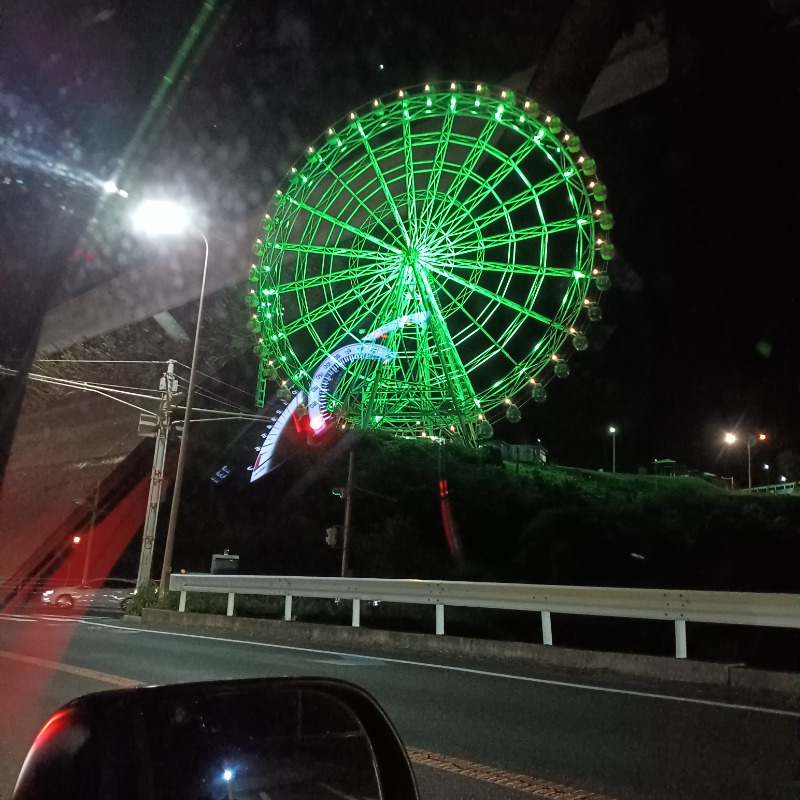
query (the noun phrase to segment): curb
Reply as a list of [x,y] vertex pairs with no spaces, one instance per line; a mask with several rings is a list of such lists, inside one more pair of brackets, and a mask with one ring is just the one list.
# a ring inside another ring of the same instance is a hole
[[548,667],[601,671],[622,676],[771,692],[800,698],[800,674],[749,669],[739,664],[732,665],[646,655],[580,650],[520,642],[507,642],[461,637],[391,631],[268,619],[259,619],[145,608],[141,617],[125,617],[148,625],[175,628],[182,631],[198,630],[254,636],[289,645],[300,646],[347,646],[373,650],[501,659]]

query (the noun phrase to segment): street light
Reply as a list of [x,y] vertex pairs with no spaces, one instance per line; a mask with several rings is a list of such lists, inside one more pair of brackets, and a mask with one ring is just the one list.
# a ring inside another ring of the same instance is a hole
[[[747,447],[748,465],[748,489],[752,489],[751,451],[752,447],[758,442],[766,441],[767,437],[764,433],[748,435],[744,440]],[[724,440],[726,444],[731,445],[738,441],[738,437],[734,433],[726,432],[724,436]],[[768,468],[766,464],[764,468]]]
[[205,252],[197,318],[189,380],[186,394],[182,436],[180,445],[164,553],[159,592],[161,598],[165,594],[170,572],[179,504],[188,446],[193,395],[196,379],[196,371],[203,311],[209,250],[207,237],[191,222],[188,212],[178,204],[164,200],[149,200],[140,204],[133,216],[133,223],[136,230],[147,235],[178,235],[188,230],[192,230],[202,238],[205,246]]
[[610,426],[608,430],[612,437],[612,473],[616,473],[616,436],[617,430],[615,426]]
[[770,466],[768,463],[764,463],[762,468],[766,471],[767,475],[767,484],[765,485],[770,485]]

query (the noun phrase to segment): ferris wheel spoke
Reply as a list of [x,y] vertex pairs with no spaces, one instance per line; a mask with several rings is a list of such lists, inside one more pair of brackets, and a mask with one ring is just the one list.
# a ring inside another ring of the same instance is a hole
[[352,285],[349,289],[312,308],[308,308],[304,297],[300,302],[301,313],[299,317],[286,325],[283,330],[286,336],[290,336],[311,326],[316,322],[351,302],[358,301],[367,294],[363,285]]
[[[320,362],[328,355],[339,347],[349,337],[358,342],[360,337],[351,333],[351,330],[361,323],[365,313],[364,309],[361,305],[346,318],[340,320],[334,331],[323,340],[315,336],[317,343],[317,347],[310,357],[309,363],[316,364]],[[377,302],[383,289],[379,287],[375,287],[366,299],[370,306],[373,299]]]
[[[299,278],[286,283],[276,285],[272,288],[278,293],[294,291],[298,292],[344,282],[348,282],[352,280],[352,275],[349,270],[330,270],[312,276]],[[365,270],[361,269],[360,274],[364,274]]]
[[350,184],[343,180],[342,176],[330,167],[326,161],[320,157],[320,162],[323,166],[325,170],[333,179],[337,184],[350,194],[360,208],[373,220],[382,227],[388,236],[396,243],[401,243],[396,233],[386,226],[382,219],[377,215],[351,187]]
[[415,187],[415,173],[414,166],[413,149],[409,117],[404,114],[402,126],[403,134],[403,144],[406,186],[406,195],[408,227],[412,234],[416,234],[417,225],[416,212]]
[[406,245],[410,245],[410,239],[408,232],[400,214],[398,207],[386,181],[385,177],[367,136],[360,122],[357,122],[357,128],[361,136],[361,142],[367,154],[369,160],[397,225],[402,234]]
[[401,254],[401,249],[384,241],[368,232],[350,224],[315,207],[309,205],[304,202],[292,197],[287,197],[288,201],[300,209],[309,213],[343,229],[348,231],[356,236],[362,237],[367,240],[393,253],[397,254]]
[[[500,342],[482,326],[480,322],[467,309],[449,289],[445,284],[439,284],[442,291],[449,296],[454,303],[458,306],[459,311],[465,315],[471,322],[476,330],[481,332],[482,336],[492,344],[495,352],[498,352],[505,356],[510,362],[516,364],[515,359],[511,356]],[[470,366],[468,363],[464,369],[469,370]]]
[[517,275],[522,275],[538,277],[571,278],[583,277],[583,273],[578,273],[575,269],[492,261],[471,261],[467,259],[431,256],[425,255],[424,264],[433,263],[445,269],[450,268],[463,269],[471,271],[480,270],[486,272],[496,272]]
[[537,203],[541,196],[552,189],[568,182],[559,175],[547,178],[525,189],[507,200],[502,200],[498,206],[472,219],[468,213],[462,210],[462,214],[452,216],[453,222],[448,223],[448,233],[451,237],[451,242],[456,243],[472,233],[476,229],[481,229],[501,219],[517,209],[530,203]]
[[522,314],[545,325],[554,327],[562,330],[564,326],[550,318],[520,304],[503,295],[492,291],[476,283],[471,282],[429,263],[426,268],[431,272],[456,284],[460,285],[497,303]]
[[272,242],[265,247],[284,252],[292,252],[300,254],[309,254],[322,256],[347,258],[372,261],[385,261],[392,258],[390,254],[382,252],[372,252],[359,249],[318,244],[282,242]]
[[414,273],[423,304],[428,307],[429,321],[438,353],[443,362],[444,370],[443,376],[449,387],[452,399],[460,403],[463,411],[467,401],[474,402],[475,393],[457,347],[448,328],[445,315],[441,307],[426,270],[415,265]]
[[501,247],[512,246],[521,242],[543,238],[559,232],[570,230],[576,227],[577,222],[574,218],[554,222],[539,226],[533,226],[515,231],[510,231],[499,234],[484,237],[481,241],[462,249],[455,249],[456,255],[464,255],[468,253],[495,247]]
[[[448,227],[450,222],[462,217],[469,217],[474,210],[493,193],[497,194],[497,188],[514,170],[518,169],[523,160],[541,144],[533,138],[524,141],[513,153],[505,158],[485,180],[481,180],[478,187],[468,196],[456,211],[443,218],[441,223],[442,227]],[[523,181],[527,183],[527,179],[519,172]],[[529,191],[533,188],[528,183]]]
[[450,214],[450,201],[455,200],[465,184],[472,174],[479,160],[484,153],[499,124],[497,119],[493,118],[487,122],[478,138],[474,141],[440,203],[440,210],[434,213],[433,217],[430,221],[431,225],[438,225]]
[[431,214],[443,172],[446,156],[450,141],[454,117],[453,112],[444,115],[442,127],[437,143],[433,163],[429,174],[425,192],[425,197],[422,210],[420,215],[422,220],[428,220]]

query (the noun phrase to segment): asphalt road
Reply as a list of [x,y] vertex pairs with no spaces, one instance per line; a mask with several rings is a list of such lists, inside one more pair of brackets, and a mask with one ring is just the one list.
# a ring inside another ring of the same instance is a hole
[[796,798],[791,785],[798,760],[799,712],[767,706],[750,697],[730,697],[656,687],[528,672],[508,665],[451,660],[425,664],[402,656],[392,658],[277,646],[265,643],[145,630],[113,619],[98,617],[77,620],[20,614],[0,618],[0,798],[7,798],[29,742],[50,711],[69,698],[85,692],[122,685],[260,676],[319,675],[348,679],[368,689],[389,712],[408,746],[446,756],[433,767],[416,766],[423,797],[488,797],[503,800],[523,794],[508,788],[508,772],[531,777],[527,796],[567,797],[565,784],[625,800],[713,800],[717,798]]

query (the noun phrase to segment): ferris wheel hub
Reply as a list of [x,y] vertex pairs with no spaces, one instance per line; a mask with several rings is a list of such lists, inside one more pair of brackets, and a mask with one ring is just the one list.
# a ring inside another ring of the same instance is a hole
[[420,250],[412,246],[404,247],[402,253],[402,261],[404,266],[412,267],[417,265],[420,257]]

